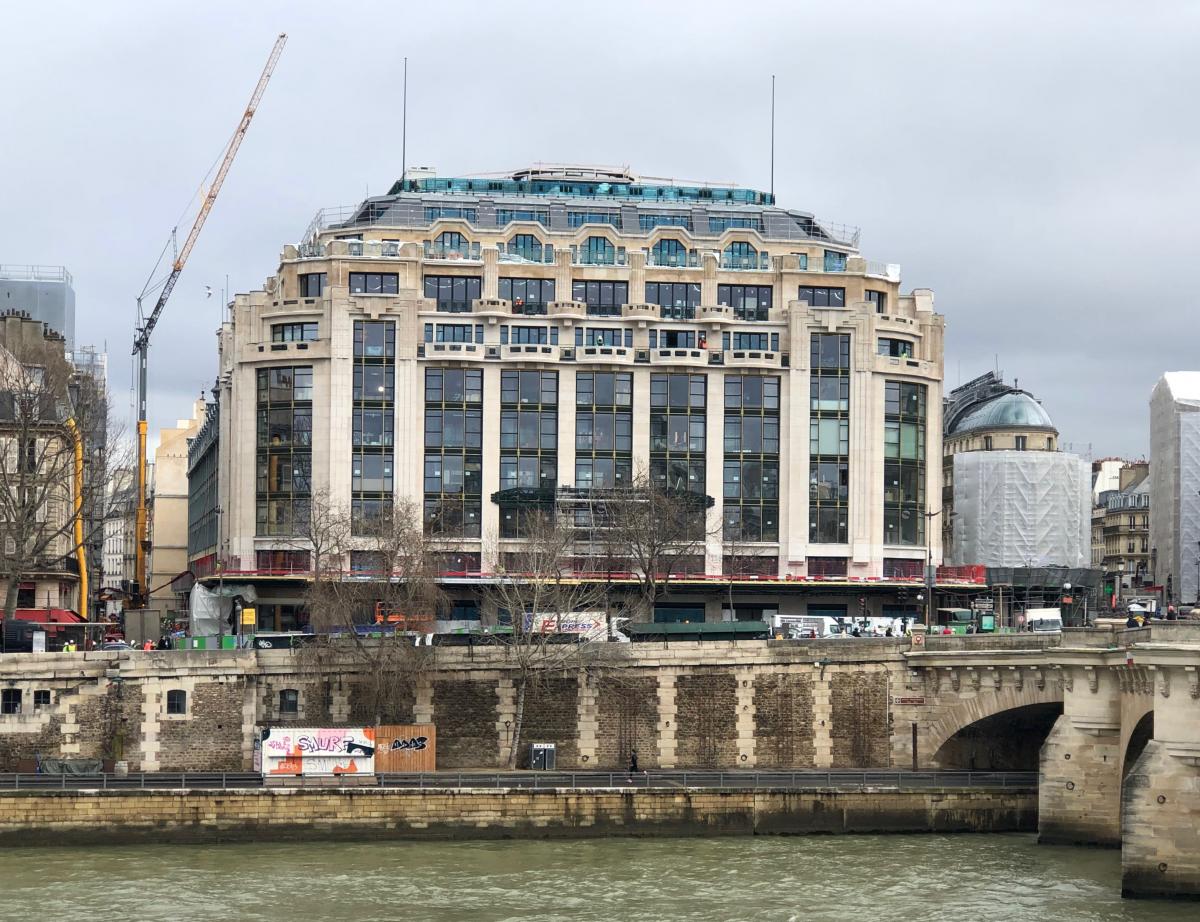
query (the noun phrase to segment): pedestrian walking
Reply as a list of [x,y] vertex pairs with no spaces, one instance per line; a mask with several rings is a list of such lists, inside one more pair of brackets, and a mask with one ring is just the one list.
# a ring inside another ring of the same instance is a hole
[[636,749],[631,749],[630,756],[627,779],[628,783],[632,783],[633,777],[638,771],[638,761]]

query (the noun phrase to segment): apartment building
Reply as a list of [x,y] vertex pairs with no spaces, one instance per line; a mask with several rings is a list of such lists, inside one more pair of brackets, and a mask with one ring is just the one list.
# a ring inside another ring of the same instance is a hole
[[[475,581],[495,572],[505,551],[520,546],[525,507],[531,496],[582,495],[621,486],[644,474],[661,486],[704,496],[715,526],[702,557],[672,591],[674,610],[655,613],[663,619],[765,616],[770,613],[895,613],[912,608],[926,562],[941,563],[941,534],[927,514],[941,493],[943,325],[930,290],[901,291],[899,267],[863,258],[858,232],[776,204],[769,193],[728,186],[657,181],[619,170],[540,166],[502,177],[442,178],[427,170],[409,171],[386,195],[318,215],[298,245],[288,245],[262,290],[237,295],[220,333],[219,425],[215,440],[221,530],[192,543],[194,571],[206,572],[218,542],[225,550],[224,571],[255,585],[261,629],[301,624],[306,549],[297,536],[315,493],[367,522],[402,500],[421,510],[425,529],[444,547],[448,583],[470,612]],[[735,580],[738,600],[729,612],[726,563],[733,549],[754,561],[753,575]]]

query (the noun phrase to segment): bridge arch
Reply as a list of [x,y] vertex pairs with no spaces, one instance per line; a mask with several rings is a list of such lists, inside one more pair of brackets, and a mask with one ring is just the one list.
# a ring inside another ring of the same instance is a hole
[[[977,757],[989,755],[977,747],[963,745],[965,741],[993,736],[1015,741],[1027,741],[1032,735],[1036,736],[1032,766],[1037,767],[1036,751],[1062,711],[1063,695],[1059,683],[1047,681],[1039,688],[1037,682],[1027,679],[1021,687],[1006,685],[998,689],[981,690],[973,696],[962,700],[944,712],[926,728],[918,741],[919,763],[922,767],[965,768],[975,767],[980,769],[993,766],[947,763],[968,760],[973,750]],[[986,761],[996,761],[990,755]]]

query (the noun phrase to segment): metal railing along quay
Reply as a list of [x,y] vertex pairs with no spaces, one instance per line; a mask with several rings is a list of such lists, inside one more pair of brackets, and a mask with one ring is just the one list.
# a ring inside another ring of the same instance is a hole
[[[374,776],[377,787],[397,789],[518,789],[539,790],[562,789],[647,789],[794,790],[799,791],[884,789],[889,790],[990,789],[1029,789],[1038,787],[1038,772],[841,770],[819,771],[765,771],[735,770],[657,771],[628,772],[561,772],[555,771],[383,773]],[[0,774],[0,791],[38,792],[60,790],[228,790],[263,788],[264,780],[257,772],[166,773],[147,773],[75,775],[69,774]],[[353,786],[362,788],[363,779]]]

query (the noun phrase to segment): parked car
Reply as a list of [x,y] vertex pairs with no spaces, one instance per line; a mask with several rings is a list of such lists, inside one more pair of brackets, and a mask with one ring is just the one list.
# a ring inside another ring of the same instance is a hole
[[102,644],[100,648],[103,651],[128,651],[133,649],[130,645],[123,641],[109,641]]

